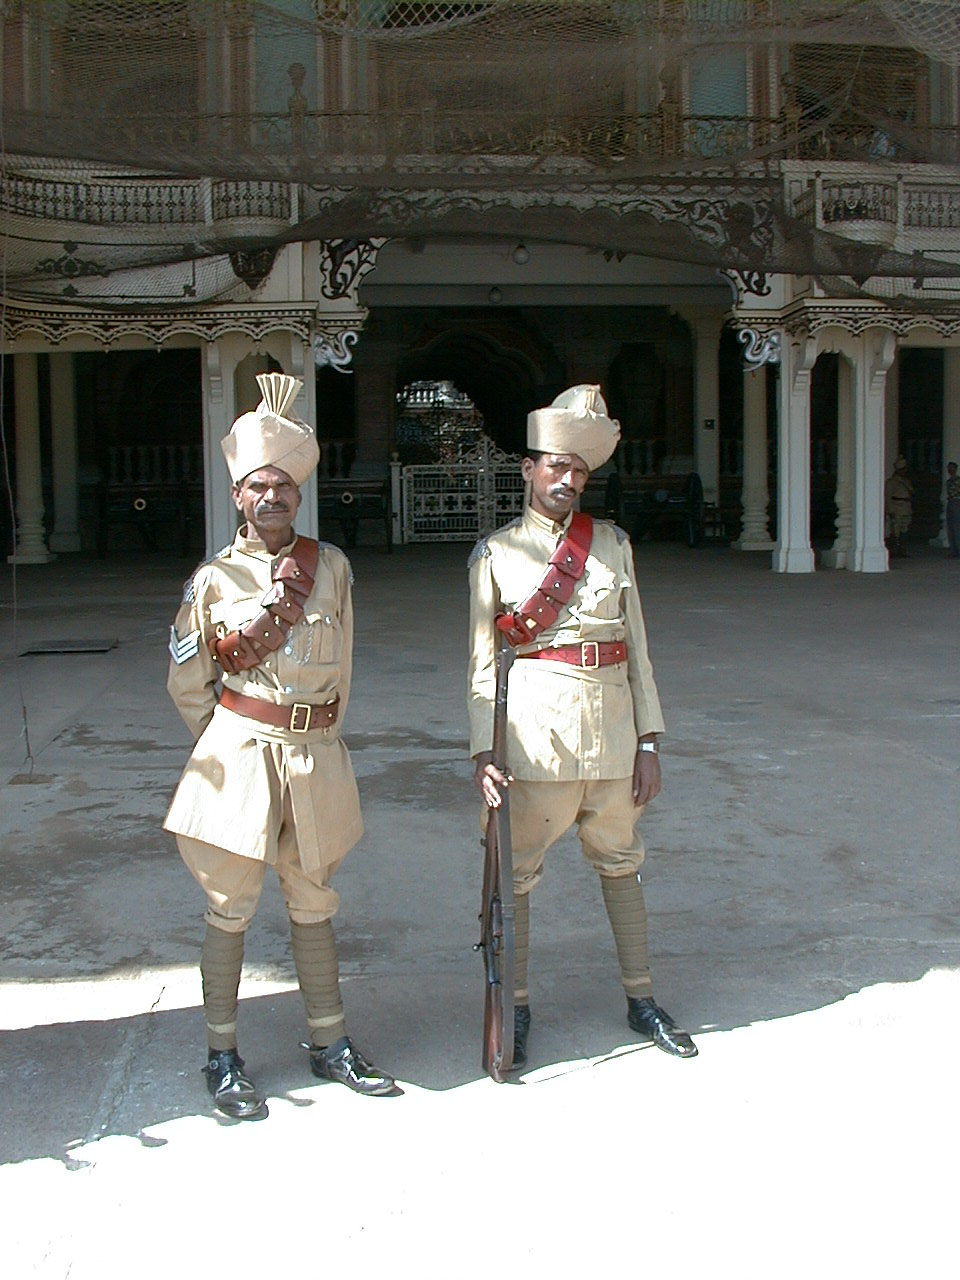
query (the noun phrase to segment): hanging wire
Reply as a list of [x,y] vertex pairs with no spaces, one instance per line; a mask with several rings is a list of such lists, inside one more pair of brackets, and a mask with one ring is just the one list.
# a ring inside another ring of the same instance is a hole
[[0,190],[3,194],[4,222],[0,231],[0,450],[2,454],[3,476],[9,509],[14,553],[10,558],[12,574],[13,663],[19,699],[25,764],[31,777],[35,764],[30,742],[28,710],[24,693],[19,648],[19,591],[16,549],[16,517],[5,423],[5,399],[7,343],[6,332],[7,280],[11,208],[5,136],[3,96],[0,92]]

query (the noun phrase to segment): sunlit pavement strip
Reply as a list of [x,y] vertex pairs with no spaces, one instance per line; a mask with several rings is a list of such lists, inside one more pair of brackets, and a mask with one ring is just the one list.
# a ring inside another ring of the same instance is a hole
[[[146,974],[111,975],[109,980],[67,980],[56,982],[0,982],[0,1031],[85,1020],[108,1020],[132,1017],[140,1014],[200,1007],[200,983],[197,965],[167,970],[152,969]],[[243,969],[244,997],[277,994],[297,990],[296,982],[272,980],[257,971],[256,965],[249,964]]]
[[197,1115],[150,1127],[138,1138],[111,1137],[73,1149],[74,1170],[49,1159],[0,1168],[6,1275],[87,1278],[208,1274],[228,1252],[227,1272],[243,1276],[268,1267],[346,1266],[440,1278],[490,1275],[491,1252],[528,1277],[570,1276],[652,1265],[659,1275],[685,1264],[704,1276],[893,1276],[933,1266],[931,1274],[947,1275],[956,1205],[958,1019],[960,975],[943,970],[914,983],[871,987],[827,1008],[723,1033],[700,1034],[700,1058],[679,1063],[649,1047],[626,1046],[605,1058],[544,1066],[513,1087],[482,1080],[442,1093],[407,1086],[404,1098],[371,1101],[332,1085],[309,1086],[271,1100],[268,1121],[245,1125]]

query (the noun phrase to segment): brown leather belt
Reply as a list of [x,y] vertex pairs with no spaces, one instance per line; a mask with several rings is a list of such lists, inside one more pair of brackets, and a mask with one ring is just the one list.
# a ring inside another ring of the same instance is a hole
[[605,666],[618,664],[627,661],[627,646],[625,642],[582,642],[584,643],[550,647],[531,653],[517,653],[517,657],[523,659],[538,659],[562,662],[590,670]]
[[256,720],[297,733],[305,733],[315,729],[326,728],[336,722],[339,709],[339,695],[323,705],[300,703],[290,705],[280,705],[263,699],[240,694],[224,686],[221,692],[220,703],[229,710]]

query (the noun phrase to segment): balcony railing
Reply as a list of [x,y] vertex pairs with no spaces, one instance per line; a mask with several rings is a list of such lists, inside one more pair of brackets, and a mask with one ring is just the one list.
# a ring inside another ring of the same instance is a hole
[[0,202],[10,213],[57,222],[68,222],[104,226],[129,225],[178,225],[204,222],[199,181],[179,181],[153,182],[142,180],[65,182],[10,174],[0,197]]
[[286,223],[290,221],[291,203],[289,184],[265,181],[245,181],[241,182],[215,181],[211,185],[211,210],[214,221],[241,219],[268,219]]
[[262,181],[210,181],[205,179],[157,181],[130,179],[67,182],[13,174],[0,192],[0,206],[13,214],[50,221],[103,226],[137,225],[178,226],[237,220],[289,223],[291,215],[291,196],[289,183]]
[[899,236],[910,237],[921,232],[951,232],[960,227],[960,180],[946,175],[933,181],[917,173],[898,174],[883,180],[857,166],[834,162],[819,168],[812,164],[795,163],[785,166],[785,196],[789,211],[797,218],[811,226],[862,239],[892,242]]
[[[498,158],[505,169],[525,169],[544,155],[585,162],[600,170],[638,159],[712,159],[741,162],[749,158],[795,154],[790,122],[781,117],[710,115],[684,116],[676,105],[667,102],[650,114],[615,113],[592,115],[508,110],[452,109],[429,103],[413,109],[364,112],[295,112],[206,115],[193,119],[171,115],[131,115],[111,120],[111,155],[134,166],[149,155],[151,164],[179,168],[187,164],[202,171],[222,172],[228,163],[234,173],[270,172],[278,177],[313,175],[332,164],[335,169],[382,167],[398,157],[442,157],[452,165],[472,159]],[[44,155],[44,139],[64,133],[63,120],[37,112],[14,112],[13,133],[24,152]],[[68,140],[75,154],[97,154],[103,123],[94,116],[79,115],[70,122]]]

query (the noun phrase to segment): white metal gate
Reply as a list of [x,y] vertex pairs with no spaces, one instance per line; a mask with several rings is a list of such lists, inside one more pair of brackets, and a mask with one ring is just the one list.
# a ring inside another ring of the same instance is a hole
[[394,542],[475,541],[521,513],[525,486],[520,471],[520,456],[503,453],[486,435],[450,463],[405,465],[392,463],[392,501]]

